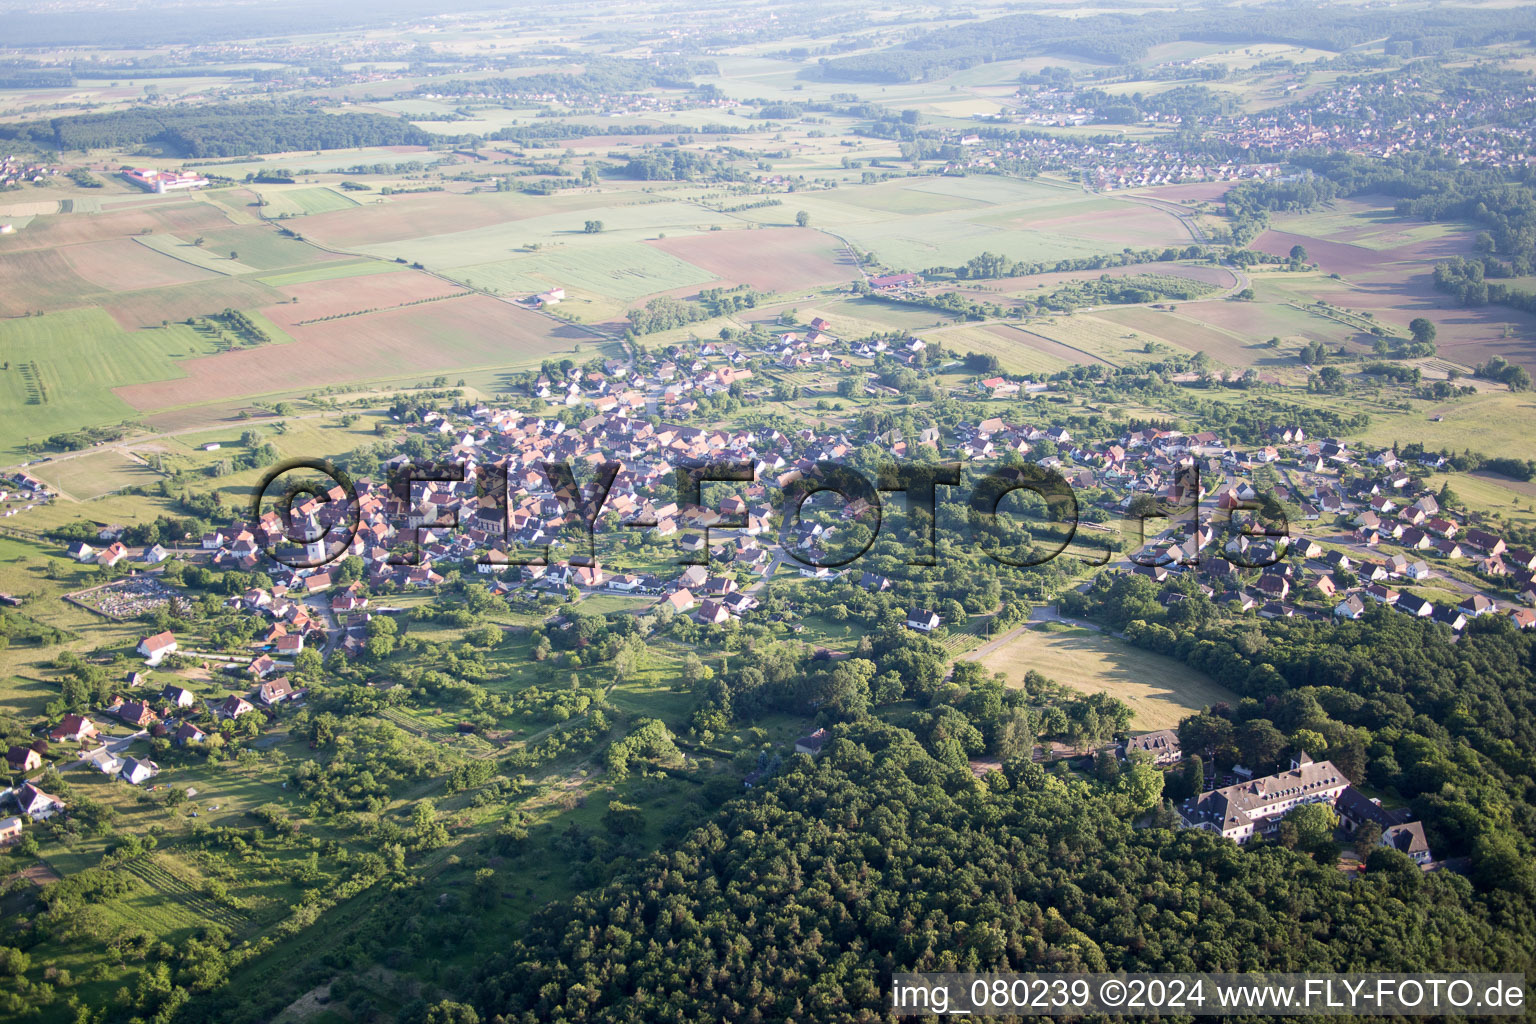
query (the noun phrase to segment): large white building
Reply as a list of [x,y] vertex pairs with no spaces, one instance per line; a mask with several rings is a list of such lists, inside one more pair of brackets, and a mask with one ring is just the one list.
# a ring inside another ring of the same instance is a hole
[[1241,844],[1261,832],[1272,832],[1287,812],[1302,804],[1323,802],[1332,807],[1351,782],[1329,761],[1316,762],[1303,751],[1292,759],[1290,770],[1268,777],[1250,780],[1201,794],[1184,804],[1183,813],[1187,825],[1209,829]]
[[1388,811],[1359,791],[1331,761],[1315,762],[1303,751],[1292,758],[1290,771],[1205,792],[1184,802],[1181,811],[1185,826],[1207,829],[1242,844],[1256,835],[1273,833],[1289,810],[1308,803],[1325,803],[1337,813],[1346,832],[1351,834],[1367,820],[1376,822],[1384,830],[1379,844],[1400,850],[1421,866],[1431,865],[1433,858],[1421,822],[1407,820],[1410,814],[1404,810]]
[[124,178],[148,191],[163,194],[176,190],[200,188],[208,185],[208,179],[200,175],[192,173],[160,171],[148,168],[125,169],[121,173]]

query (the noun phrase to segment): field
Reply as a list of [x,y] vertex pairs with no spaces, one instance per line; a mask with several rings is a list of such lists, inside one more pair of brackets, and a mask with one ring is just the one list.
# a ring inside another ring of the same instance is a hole
[[131,236],[148,236],[154,233],[185,234],[191,238],[202,232],[229,225],[224,213],[216,204],[189,197],[135,197],[143,202],[97,213],[83,211],[36,217],[24,230],[9,236],[0,237],[0,253],[37,248],[45,248]]
[[1358,198],[1334,200],[1327,209],[1298,216],[1283,217],[1280,222],[1286,231],[1326,239],[1347,239],[1350,244],[1384,252],[1443,239],[1457,232],[1457,225],[1449,222],[1418,222],[1398,217],[1393,208],[1394,198],[1385,196],[1363,196]]
[[964,326],[935,329],[921,333],[925,339],[938,342],[963,354],[972,352],[996,355],[1005,370],[1042,378],[1074,364],[1096,361],[1022,329],[1004,324],[982,326]]
[[135,239],[117,238],[94,243],[72,246],[61,251],[78,275],[105,290],[119,292],[212,280],[217,274],[176,256],[145,252]]
[[[1132,329],[1139,335],[1189,351],[1204,352],[1219,363],[1235,368],[1282,360],[1280,350],[1263,348],[1261,343],[1275,332],[1258,336],[1271,327],[1260,310],[1252,317],[1234,317],[1246,328],[1241,332],[1219,328],[1210,322],[1212,308],[1225,303],[1178,303],[1174,312],[1152,310],[1145,307],[1129,307],[1099,311],[1094,315],[1105,321]],[[1251,312],[1243,309],[1240,314]]]
[[790,225],[799,209],[809,213],[811,226],[829,231],[878,256],[888,266],[916,272],[932,266],[961,264],[985,250],[1019,260],[1050,261],[1101,252],[1110,246],[1188,244],[1189,234],[1173,216],[1083,194],[1077,187],[989,176],[962,178],[927,178],[905,183],[807,193],[793,197],[782,206],[745,211],[737,215],[763,224]]
[[1176,727],[1180,719],[1218,702],[1237,702],[1236,695],[1178,662],[1088,630],[1046,632],[1029,627],[1005,645],[979,658],[984,668],[1002,673],[1016,685],[1030,669],[1083,693],[1106,692],[1127,704],[1134,713],[1133,728],[1144,731]]
[[1238,283],[1234,273],[1224,267],[1166,262],[1132,264],[1100,270],[1050,272],[1024,277],[1009,277],[955,282],[956,288],[964,293],[994,298],[999,294],[1016,297],[1047,294],[1074,283],[1099,279],[1105,276],[1112,278],[1148,274],[1187,279],[1226,289]]
[[207,339],[183,325],[125,332],[100,310],[86,309],[51,313],[44,316],[0,320],[0,348],[9,367],[0,372],[0,406],[17,411],[0,419],[0,447],[12,452],[27,439],[39,440],[53,433],[132,419],[135,411],[112,393],[114,388],[182,377],[184,365],[176,357],[207,354],[213,350]]
[[[304,233],[335,247],[350,248],[485,228],[489,225],[507,224],[564,210],[579,211],[604,203],[605,199],[584,194],[534,198],[516,193],[487,192],[468,195],[441,192],[389,196],[346,211],[311,216],[302,223]],[[613,202],[616,197],[608,196],[606,202]]]
[[265,216],[275,218],[285,215],[302,216],[346,210],[359,205],[357,201],[340,191],[323,187],[291,187],[253,186],[252,190],[258,193],[265,204],[262,211]]
[[345,258],[318,249],[299,240],[282,236],[268,224],[248,224],[229,227],[204,233],[205,245],[210,251],[226,255],[233,250],[239,253],[239,262],[245,266],[265,271],[320,264],[322,268],[331,263]]
[[103,297],[98,303],[123,328],[158,327],[165,320],[176,321],[221,311],[226,308],[249,309],[277,302],[281,295],[252,277],[225,277],[204,282],[129,292]]
[[[661,234],[701,232],[730,219],[690,203],[625,194],[601,193],[556,197],[554,202],[540,203],[525,195],[494,206],[480,197],[471,197],[472,226],[453,231],[448,223],[428,228],[424,234],[406,234],[417,221],[407,213],[407,201],[360,208],[327,216],[376,224],[381,216],[397,240],[360,243],[349,241],[346,232],[330,231],[320,217],[304,221],[304,234],[325,243],[389,259],[403,257],[435,269],[469,266],[501,260],[537,245],[548,246],[559,244],[599,249],[617,242],[638,242]],[[587,220],[602,221],[603,231],[594,235],[585,231]]]
[[1530,422],[1536,415],[1536,396],[1528,392],[1512,393],[1495,386],[1482,385],[1490,389],[1477,395],[1446,402],[1411,400],[1411,411],[1393,415],[1373,415],[1372,422],[1359,437],[1371,445],[1387,446],[1395,442],[1402,444],[1417,442],[1432,450],[1448,449],[1454,451],[1469,449],[1491,455],[1508,453],[1510,425]]
[[771,229],[748,232],[724,231],[648,242],[649,249],[662,251],[703,269],[729,286],[745,284],[761,291],[782,292],[848,282],[858,277],[858,269],[841,245],[823,233],[798,229]]
[[117,450],[108,450],[50,462],[34,469],[34,475],[57,489],[65,496],[78,500],[87,500],[134,484],[148,486],[161,479],[160,474],[141,461]]
[[[1404,334],[1408,320],[1422,316],[1436,324],[1438,352],[1446,358],[1469,367],[1496,354],[1527,365],[1536,365],[1536,316],[1503,306],[1461,307],[1452,297],[1434,290],[1432,277],[1435,260],[1472,252],[1472,232],[1466,228],[1386,220],[1360,203],[1336,205],[1333,211],[1276,221],[1277,229],[1267,231],[1252,243],[1254,250],[1286,255],[1293,245],[1301,244],[1324,275],[1339,274],[1339,280],[1313,275],[1269,275],[1273,287],[1294,301],[1324,301],[1359,312],[1369,313]],[[1350,229],[1361,222],[1368,227],[1363,234]]]
[[61,250],[0,252],[0,316],[15,317],[46,310],[57,310],[79,305],[83,299],[100,294],[100,289],[92,286],[75,272]]
[[338,279],[311,280],[288,284],[280,289],[288,301],[268,308],[267,313],[273,320],[286,328],[307,320],[403,305],[415,301],[458,294],[464,289],[430,275],[406,270],[393,265],[374,263],[381,272]]
[[1149,339],[1121,325],[1092,314],[1076,314],[1069,316],[1056,316],[1029,325],[1027,332],[1087,357],[1074,360],[1082,363],[1096,359],[1116,367],[1136,356],[1142,356]]
[[116,395],[138,411],[160,410],[260,393],[267,394],[397,376],[489,366],[537,365],[542,359],[572,355],[578,347],[587,352],[602,352],[602,341],[579,328],[566,326],[493,298],[472,295],[287,329],[294,339],[292,346],[263,346],[188,360],[182,365],[187,381],[137,384],[117,389]]
[[191,265],[214,273],[229,276],[250,273],[257,269],[240,262],[231,251],[216,251],[172,235],[155,234],[144,236],[138,236],[134,240],[143,246]]
[[457,280],[504,295],[521,297],[562,285],[568,292],[561,310],[562,315],[574,314],[583,319],[602,318],[622,311],[623,305],[648,295],[713,282],[712,274],[663,252],[659,253],[638,242],[621,242],[600,247],[582,246],[541,251],[489,263],[457,267],[448,272]]
[[301,284],[386,273],[398,272],[400,266],[367,259],[349,259],[342,257],[335,262],[324,263],[309,269],[262,275],[258,278],[263,284],[279,289]]

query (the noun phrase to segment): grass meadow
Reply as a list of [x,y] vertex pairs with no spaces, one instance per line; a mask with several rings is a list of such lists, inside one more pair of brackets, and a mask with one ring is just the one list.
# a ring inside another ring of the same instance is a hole
[[985,668],[1003,673],[1012,685],[1018,685],[1027,671],[1034,670],[1057,682],[1085,693],[1105,692],[1129,705],[1134,715],[1133,727],[1140,732],[1175,727],[1180,719],[1218,702],[1236,703],[1236,696],[1210,679],[1172,659],[1142,650],[1097,632],[1081,629],[1047,632],[1028,627],[1009,643],[979,658]]

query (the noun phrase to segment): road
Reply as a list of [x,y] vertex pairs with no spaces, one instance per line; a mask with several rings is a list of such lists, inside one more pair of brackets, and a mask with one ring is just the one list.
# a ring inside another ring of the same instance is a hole
[[[103,443],[86,448],[49,456],[46,462],[21,463],[0,467],[4,471],[35,471],[35,465],[48,465],[107,451],[117,451],[127,456],[126,449],[137,448],[141,449],[161,439],[193,434],[205,433],[220,426],[216,423],[206,423],[201,425],[156,433],[139,435],[131,439]],[[338,410],[322,410],[317,412],[258,418],[254,417],[233,425],[243,429],[253,429],[269,425],[279,420],[284,422],[329,417],[343,414]],[[71,501],[78,501],[60,490],[60,495]],[[361,410],[378,414],[382,409]],[[360,411],[350,409],[345,412]]]
[[755,597],[756,593],[763,589],[766,585],[775,575],[778,569],[786,560],[786,556],[780,553],[775,555],[768,569],[761,578],[748,586],[742,593]]
[[[100,747],[81,753],[94,753],[95,750],[105,748],[112,756],[121,758],[126,755],[129,748],[135,741],[148,738],[149,734],[146,730],[141,729],[133,733],[125,736],[108,736],[104,734],[101,736],[102,742]],[[87,763],[83,758],[72,763],[80,767],[88,767]]]

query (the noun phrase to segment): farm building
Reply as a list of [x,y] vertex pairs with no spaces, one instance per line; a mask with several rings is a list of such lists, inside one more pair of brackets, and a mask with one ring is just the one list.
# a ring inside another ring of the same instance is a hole
[[167,631],[144,638],[137,647],[138,653],[145,656],[147,665],[154,666],[159,664],[166,655],[175,653],[178,647],[177,641],[171,632]]
[[193,173],[169,172],[146,168],[130,169],[126,168],[121,171],[122,177],[147,191],[162,194],[172,191],[205,187],[209,179]]

